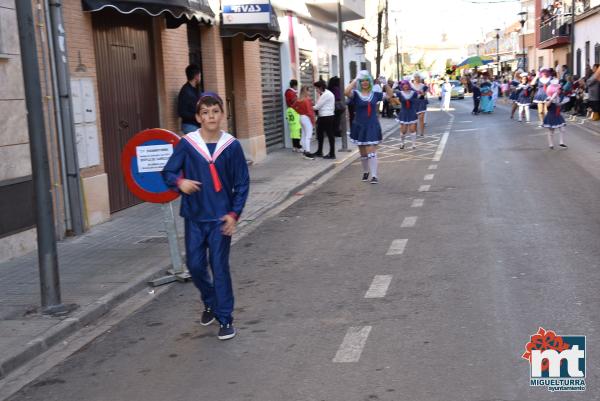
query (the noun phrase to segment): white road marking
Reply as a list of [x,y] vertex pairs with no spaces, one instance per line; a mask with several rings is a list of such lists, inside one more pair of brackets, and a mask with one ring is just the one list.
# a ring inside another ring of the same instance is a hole
[[449,133],[447,130],[443,135],[438,146],[438,147],[432,160],[436,162],[439,162],[443,153],[448,139]]
[[365,326],[363,327],[350,327],[343,340],[333,360],[334,363],[346,363],[359,362],[361,354],[371,330],[373,326]]
[[472,131],[476,131],[479,129],[470,128],[472,129],[459,129],[453,131],[455,132],[465,132]]
[[376,275],[373,280],[370,287],[363,298],[383,298],[386,294],[390,285],[392,279],[392,275]]
[[460,123],[472,123],[472,121],[468,120],[465,120],[461,121],[457,121]]
[[412,203],[411,207],[415,208],[420,207],[422,207],[424,203],[424,199],[414,199]]
[[421,192],[426,192],[430,190],[431,186],[432,185],[422,185],[420,186],[418,191]]
[[430,170],[437,170],[438,166],[439,165],[431,165],[427,168]]
[[404,252],[408,239],[396,239],[394,240],[393,240],[386,254],[387,255],[400,255]]
[[428,174],[424,176],[424,180],[428,181],[433,180],[433,179],[435,175],[433,174]]
[[415,216],[411,216],[409,217],[405,217],[401,225],[401,228],[406,228],[413,227],[416,225],[417,219],[419,217]]

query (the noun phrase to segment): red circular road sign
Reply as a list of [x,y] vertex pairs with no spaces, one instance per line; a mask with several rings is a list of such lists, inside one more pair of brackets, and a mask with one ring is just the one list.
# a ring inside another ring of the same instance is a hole
[[180,194],[167,187],[162,178],[161,170],[180,139],[178,135],[168,130],[157,128],[144,130],[138,133],[128,141],[123,150],[121,157],[121,165],[126,185],[133,194],[144,201],[155,203],[167,203],[177,198]]

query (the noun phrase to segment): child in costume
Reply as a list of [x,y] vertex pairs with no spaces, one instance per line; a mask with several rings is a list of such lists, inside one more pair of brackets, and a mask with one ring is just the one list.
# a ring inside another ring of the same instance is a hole
[[[355,112],[351,127],[350,135],[350,139],[354,144],[358,145],[363,171],[362,182],[368,182],[371,175],[371,184],[378,184],[378,173],[377,145],[382,141],[382,130],[377,115],[377,109],[378,103],[383,99],[383,93],[380,85],[375,85],[371,76],[368,71],[363,70],[358,73],[356,78],[346,86],[344,93],[348,98],[348,104],[353,107]],[[383,85],[389,99],[394,94],[388,85]]]
[[558,80],[553,80],[550,85],[548,85],[546,94],[548,99],[545,104],[547,111],[543,121],[543,126],[548,128],[548,145],[550,149],[554,149],[553,137],[555,129],[559,130],[559,147],[567,148],[567,146],[564,142],[564,128],[566,124],[565,120],[561,114],[561,107],[570,101],[569,97],[563,94]]
[[481,91],[479,85],[478,87],[478,82],[475,78],[471,82],[471,87],[473,98],[473,107],[472,114],[474,115],[478,115],[480,111]]
[[397,120],[400,122],[401,138],[400,148],[405,149],[405,137],[407,133],[411,133],[412,143],[412,149],[416,149],[416,125],[418,121],[417,111],[419,106],[418,93],[412,89],[410,84],[406,79],[400,83],[400,90],[397,90],[395,94],[400,100],[401,104],[401,108],[398,114]]
[[292,141],[292,151],[302,153],[301,136],[301,131],[302,129],[300,121],[300,116],[296,110],[292,107],[288,107],[286,111],[286,120],[287,120],[290,133],[290,137]]
[[418,96],[417,109],[418,125],[418,129],[420,136],[425,137],[425,121],[428,102],[427,95],[429,89],[426,84],[422,82],[422,78],[419,74],[415,74],[414,81],[411,85],[412,89],[417,92]]
[[536,75],[530,84],[538,86],[536,92],[534,96],[533,102],[537,104],[537,108],[539,121],[539,125],[542,126],[547,111],[546,108],[546,103],[548,99],[547,93],[547,88],[550,83],[552,71],[547,68],[542,68]]
[[[183,136],[163,170],[163,179],[169,187],[182,193],[180,216],[185,219],[185,239],[187,266],[195,285],[199,290],[205,309],[201,317],[201,324],[207,326],[217,319],[220,324],[218,338],[223,341],[232,338],[237,334],[233,322],[234,297],[230,273],[229,256],[231,237],[247,200],[249,189],[249,177],[247,163],[240,143],[231,135],[220,130],[221,121],[224,117],[222,100],[216,93],[206,92],[201,95],[196,110],[196,118],[201,124],[202,128]],[[209,261],[212,275],[208,271]]]
[[526,123],[530,123],[530,111],[529,107],[531,103],[530,92],[531,94],[531,87],[529,83],[529,79],[527,74],[521,74],[521,82],[517,88],[518,94],[516,102],[518,106],[518,121],[521,122],[523,117],[523,112],[525,115]]

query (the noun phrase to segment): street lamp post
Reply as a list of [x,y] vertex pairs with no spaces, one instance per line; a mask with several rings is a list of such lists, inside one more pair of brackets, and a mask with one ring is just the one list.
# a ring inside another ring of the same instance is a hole
[[[339,89],[341,100],[345,105],[345,96],[344,91],[345,85],[344,54],[342,20],[341,2],[338,0],[337,5],[337,25],[338,47],[338,59],[340,84]],[[340,118],[341,124],[340,128],[342,133],[341,138],[342,145],[341,152],[345,152],[349,151],[347,140],[346,129],[347,129],[346,112],[344,109]]]
[[521,50],[522,54],[521,62],[521,66],[523,70],[527,71],[527,68],[525,66],[525,53],[524,32],[524,26],[527,19],[527,11],[522,11],[517,14],[518,15],[519,15],[520,19],[519,21],[521,25],[521,38],[522,48]]
[[497,74],[499,77],[501,68],[500,66],[499,43],[500,35],[499,33],[501,29],[499,28],[497,28],[495,29],[496,33],[496,37],[497,63]]
[[396,33],[396,63],[397,69],[396,67],[397,73],[397,80],[399,81],[401,80],[400,75],[400,61],[399,48],[398,29],[397,19],[394,19],[395,23]]

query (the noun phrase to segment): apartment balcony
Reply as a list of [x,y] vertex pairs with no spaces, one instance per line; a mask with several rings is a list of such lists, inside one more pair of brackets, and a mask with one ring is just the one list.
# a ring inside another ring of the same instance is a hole
[[[337,21],[337,14],[338,0],[305,0],[306,5],[312,15],[323,21],[332,23]],[[365,0],[339,0],[341,4],[341,16],[343,22],[355,20],[363,19],[365,15]]]
[[538,48],[541,49],[551,49],[570,44],[571,28],[571,15],[558,15],[557,16],[553,16],[548,20],[542,23],[540,27],[540,42]]

